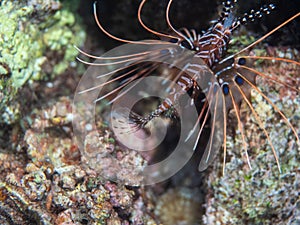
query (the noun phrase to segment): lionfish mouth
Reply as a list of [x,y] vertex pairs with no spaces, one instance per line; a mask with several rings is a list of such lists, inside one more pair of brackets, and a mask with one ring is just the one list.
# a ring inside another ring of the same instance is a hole
[[[92,63],[85,61],[80,58],[77,60],[97,69],[96,73],[88,75],[92,82],[79,87],[77,96],[93,96],[92,103],[106,102],[110,106],[118,104],[119,108],[112,113],[112,128],[122,145],[129,145],[133,148],[147,148],[150,141],[161,138],[161,120],[150,133],[158,133],[151,139],[148,134],[146,141],[138,141],[133,136],[153,127],[158,118],[162,118],[181,123],[181,134],[186,136],[182,138],[184,143],[190,142],[191,151],[190,156],[197,152],[199,160],[198,170],[203,171],[213,162],[218,152],[223,148],[223,172],[224,174],[229,133],[237,133],[241,138],[241,152],[250,169],[252,168],[248,151],[262,142],[267,143],[273,154],[279,171],[281,171],[280,160],[279,156],[283,150],[277,148],[278,136],[278,126],[283,127],[285,132],[293,135],[293,139],[300,145],[297,122],[292,120],[297,118],[291,114],[288,109],[284,109],[284,101],[299,101],[300,84],[298,59],[279,57],[275,54],[269,56],[267,51],[262,55],[256,54],[255,47],[264,40],[282,27],[299,17],[298,13],[254,42],[233,54],[228,53],[229,44],[232,37],[232,33],[241,26],[258,19],[273,10],[274,6],[271,4],[249,12],[240,17],[234,16],[234,9],[236,1],[227,1],[223,3],[223,11],[215,24],[205,32],[200,34],[194,30],[183,28],[179,30],[175,29],[171,23],[169,16],[172,0],[169,0],[166,10],[166,20],[171,33],[162,33],[149,28],[142,20],[142,10],[146,0],[142,0],[138,10],[138,19],[142,27],[151,33],[165,40],[131,41],[116,37],[104,29],[98,17],[95,2],[94,7],[95,19],[100,29],[111,38],[128,44],[100,57],[92,55],[79,50],[84,55],[96,60]],[[148,97],[155,95],[160,101],[158,105],[148,103],[135,110],[125,104],[136,96]],[[232,120],[236,122],[237,132],[230,132]],[[257,141],[253,132],[262,134],[264,140]],[[147,113],[145,109],[150,105],[152,109]],[[146,86],[141,84],[145,80],[150,83]],[[290,99],[286,99],[286,93],[291,93]],[[155,81],[147,79],[151,77],[155,77]],[[139,92],[133,90],[139,87]],[[279,90],[279,94],[272,90]],[[295,109],[295,113],[300,110]]]

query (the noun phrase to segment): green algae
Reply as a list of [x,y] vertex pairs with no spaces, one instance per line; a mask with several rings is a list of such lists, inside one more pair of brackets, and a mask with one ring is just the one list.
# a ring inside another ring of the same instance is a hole
[[230,42],[230,47],[228,49],[228,53],[231,54],[237,53],[241,48],[243,46],[247,46],[252,43],[256,40],[254,36],[242,34],[241,35],[237,35],[233,36]]
[[[40,80],[49,80],[62,73],[70,66],[76,66],[75,58],[78,53],[73,46],[76,45],[81,46],[85,38],[85,34],[75,14],[56,1],[43,1],[34,4],[8,1],[1,1],[0,14],[0,50],[0,113],[1,111],[0,123],[12,124],[18,120],[20,113],[21,103],[17,102],[16,97],[20,90],[25,84]],[[50,71],[43,68],[45,64],[51,65]]]

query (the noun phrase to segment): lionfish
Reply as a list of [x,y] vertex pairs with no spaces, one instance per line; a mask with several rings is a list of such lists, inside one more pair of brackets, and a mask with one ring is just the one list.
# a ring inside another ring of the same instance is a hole
[[[259,79],[279,85],[298,94],[300,90],[298,78],[292,75],[286,74],[284,80],[273,74],[268,74],[255,69],[254,65],[259,61],[278,62],[292,64],[296,67],[300,66],[299,62],[288,58],[269,56],[259,56],[249,53],[251,49],[288,23],[299,17],[299,12],[251,44],[236,52],[229,54],[228,50],[233,32],[238,30],[241,26],[260,18],[274,9],[274,5],[270,4],[249,12],[240,17],[236,17],[234,11],[237,0],[225,1],[220,16],[207,31],[200,33],[193,29],[182,28],[178,30],[172,26],[169,15],[172,0],[168,2],[166,10],[166,21],[171,32],[167,34],[156,31],[147,26],[142,19],[142,10],[147,0],[142,0],[138,9],[138,20],[141,26],[151,33],[161,38],[161,40],[141,41],[132,41],[119,38],[106,31],[99,20],[96,9],[96,2],[94,6],[94,15],[97,25],[106,35],[115,40],[134,45],[142,46],[138,52],[128,50],[125,55],[110,56],[105,55],[100,57],[89,54],[79,49],[81,53],[97,61],[93,63],[87,62],[79,58],[78,60],[89,65],[108,68],[106,73],[98,74],[97,78],[102,78],[113,75],[111,79],[83,90],[81,93],[85,93],[114,84],[114,88],[101,95],[96,102],[109,98],[109,104],[116,102],[122,95],[126,95],[129,91],[124,92],[118,95],[124,87],[133,84],[131,87],[137,84],[139,79],[147,77],[155,72],[175,82],[164,89],[167,94],[157,107],[147,115],[142,116],[131,110],[127,122],[130,126],[130,130],[124,132],[133,133],[146,128],[148,124],[156,118],[164,116],[171,117],[176,117],[177,113],[174,107],[185,92],[191,97],[191,104],[197,107],[197,119],[186,140],[194,136],[194,151],[198,147],[200,138],[204,131],[205,127],[209,126],[210,138],[200,160],[199,170],[203,172],[213,160],[222,145],[223,149],[223,174],[225,169],[226,155],[226,131],[228,127],[228,116],[230,111],[234,113],[237,121],[238,130],[242,137],[243,149],[250,168],[251,166],[247,150],[248,142],[240,112],[242,102],[246,105],[254,117],[258,126],[263,133],[274,155],[279,171],[281,171],[278,155],[267,127],[255,106],[251,101],[251,96],[254,92],[264,100],[281,119],[294,135],[299,145],[299,136],[296,129],[290,120],[264,91],[258,87],[257,80]],[[168,61],[170,65],[166,66],[163,70],[158,70],[162,61]],[[223,130],[220,146],[213,143],[218,141],[219,130]],[[203,82],[207,82],[206,88],[200,87]],[[211,78],[205,77],[208,73]],[[177,69],[179,63],[181,68]],[[217,121],[221,121],[221,125]]]

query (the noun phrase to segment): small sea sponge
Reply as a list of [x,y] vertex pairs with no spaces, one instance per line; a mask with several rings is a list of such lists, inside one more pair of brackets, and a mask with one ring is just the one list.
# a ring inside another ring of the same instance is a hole
[[202,203],[199,191],[191,189],[185,188],[178,188],[174,189],[171,189],[161,196],[160,197],[156,206],[155,214],[157,215],[161,222],[165,225],[195,225],[200,224],[202,213],[203,213],[201,207]]

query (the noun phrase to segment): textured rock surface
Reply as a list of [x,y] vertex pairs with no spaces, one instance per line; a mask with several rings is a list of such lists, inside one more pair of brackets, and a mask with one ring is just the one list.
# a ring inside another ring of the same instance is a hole
[[[299,195],[300,169],[299,165],[300,153],[300,148],[296,142],[296,138],[291,129],[284,121],[261,96],[253,91],[252,100],[253,104],[270,135],[270,139],[279,158],[282,173],[279,172],[271,147],[263,132],[258,126],[258,124],[254,116],[250,114],[248,109],[245,118],[245,134],[248,138],[248,153],[252,169],[248,167],[242,143],[241,134],[237,135],[234,139],[228,136],[227,149],[227,161],[225,169],[225,175],[222,177],[222,163],[215,164],[208,180],[208,189],[206,214],[204,217],[204,224],[299,224]],[[290,120],[298,131],[300,122],[299,118],[300,100],[299,95],[292,91],[289,91],[284,87],[263,81],[259,81],[260,87],[267,92],[271,99]],[[287,74],[299,74],[299,68],[294,65],[283,63],[272,63],[268,64],[262,64],[261,71],[272,73],[279,77],[283,77]],[[284,56],[288,57],[290,50],[285,54],[278,50],[277,51]],[[299,86],[299,79],[295,86]]]
[[75,57],[78,54],[73,45],[82,45],[85,38],[85,34],[78,20],[75,19],[76,15],[71,12],[69,8],[57,1],[38,1],[14,2],[5,0],[1,2],[0,15],[0,33],[1,37],[0,46],[1,51],[0,60],[0,123],[5,123],[10,124],[16,122],[20,116],[25,99],[19,98],[21,88],[26,84],[31,84],[36,80],[50,80],[59,74],[63,73],[67,68],[76,66]]
[[[299,148],[291,131],[260,95],[253,93],[252,102],[267,128],[280,160],[282,173],[279,173],[271,148],[245,104],[242,108],[242,119],[245,124],[249,154],[252,170],[248,168],[242,148],[242,138],[235,125],[228,129],[226,174],[222,175],[222,153],[218,155],[213,166],[202,174],[192,171],[189,177],[184,173],[178,176],[173,183],[164,183],[148,187],[132,187],[110,181],[107,177],[118,177],[136,184],[140,181],[136,176],[127,176],[129,169],[125,165],[143,166],[148,155],[141,155],[124,148],[117,143],[105,120],[100,116],[97,126],[100,137],[94,140],[93,130],[89,130],[85,144],[85,150],[91,152],[97,150],[106,160],[100,161],[96,158],[84,159],[75,141],[71,122],[73,118],[71,107],[74,92],[82,71],[75,58],[78,53],[73,45],[81,46],[85,40],[85,31],[88,37],[83,49],[90,53],[97,55],[119,43],[109,41],[107,37],[99,32],[92,15],[92,7],[94,0],[86,1],[41,1],[37,0],[19,1],[9,1],[3,0],[0,4],[0,151],[0,224],[94,224],[123,225],[185,224],[189,225],[210,224],[298,224],[300,218],[299,187]],[[136,21],[136,13],[139,1],[112,1],[98,1],[99,17],[110,32],[127,39],[140,39],[152,37],[143,31]],[[215,1],[199,1],[192,3],[187,0],[174,2],[171,14],[172,23],[177,27],[200,28],[207,26],[217,11]],[[294,126],[299,126],[300,105],[299,94],[270,83],[259,82],[271,98],[292,122]],[[234,52],[248,44],[257,37],[257,30],[264,30],[266,25],[268,30],[281,21],[296,7],[291,7],[290,2],[285,5],[279,2],[279,11],[283,17],[274,16],[260,24],[251,32],[244,29],[233,44]],[[164,9],[166,1],[148,1],[143,16],[147,25],[161,31],[165,31]],[[266,63],[260,60],[255,66],[260,70],[277,75],[283,80],[288,73],[299,75],[299,71],[293,65]],[[270,54],[291,58],[300,54],[288,48],[273,48],[261,45],[255,53],[259,55]],[[269,40],[271,44],[293,44],[299,34],[294,24],[289,28],[295,31],[292,36],[285,30]],[[251,1],[240,4],[239,11],[247,10],[255,4]],[[103,177],[100,172],[93,168],[104,170],[107,176]],[[111,159],[117,163],[118,167],[111,166]],[[299,83],[289,80],[291,84],[299,87]]]

